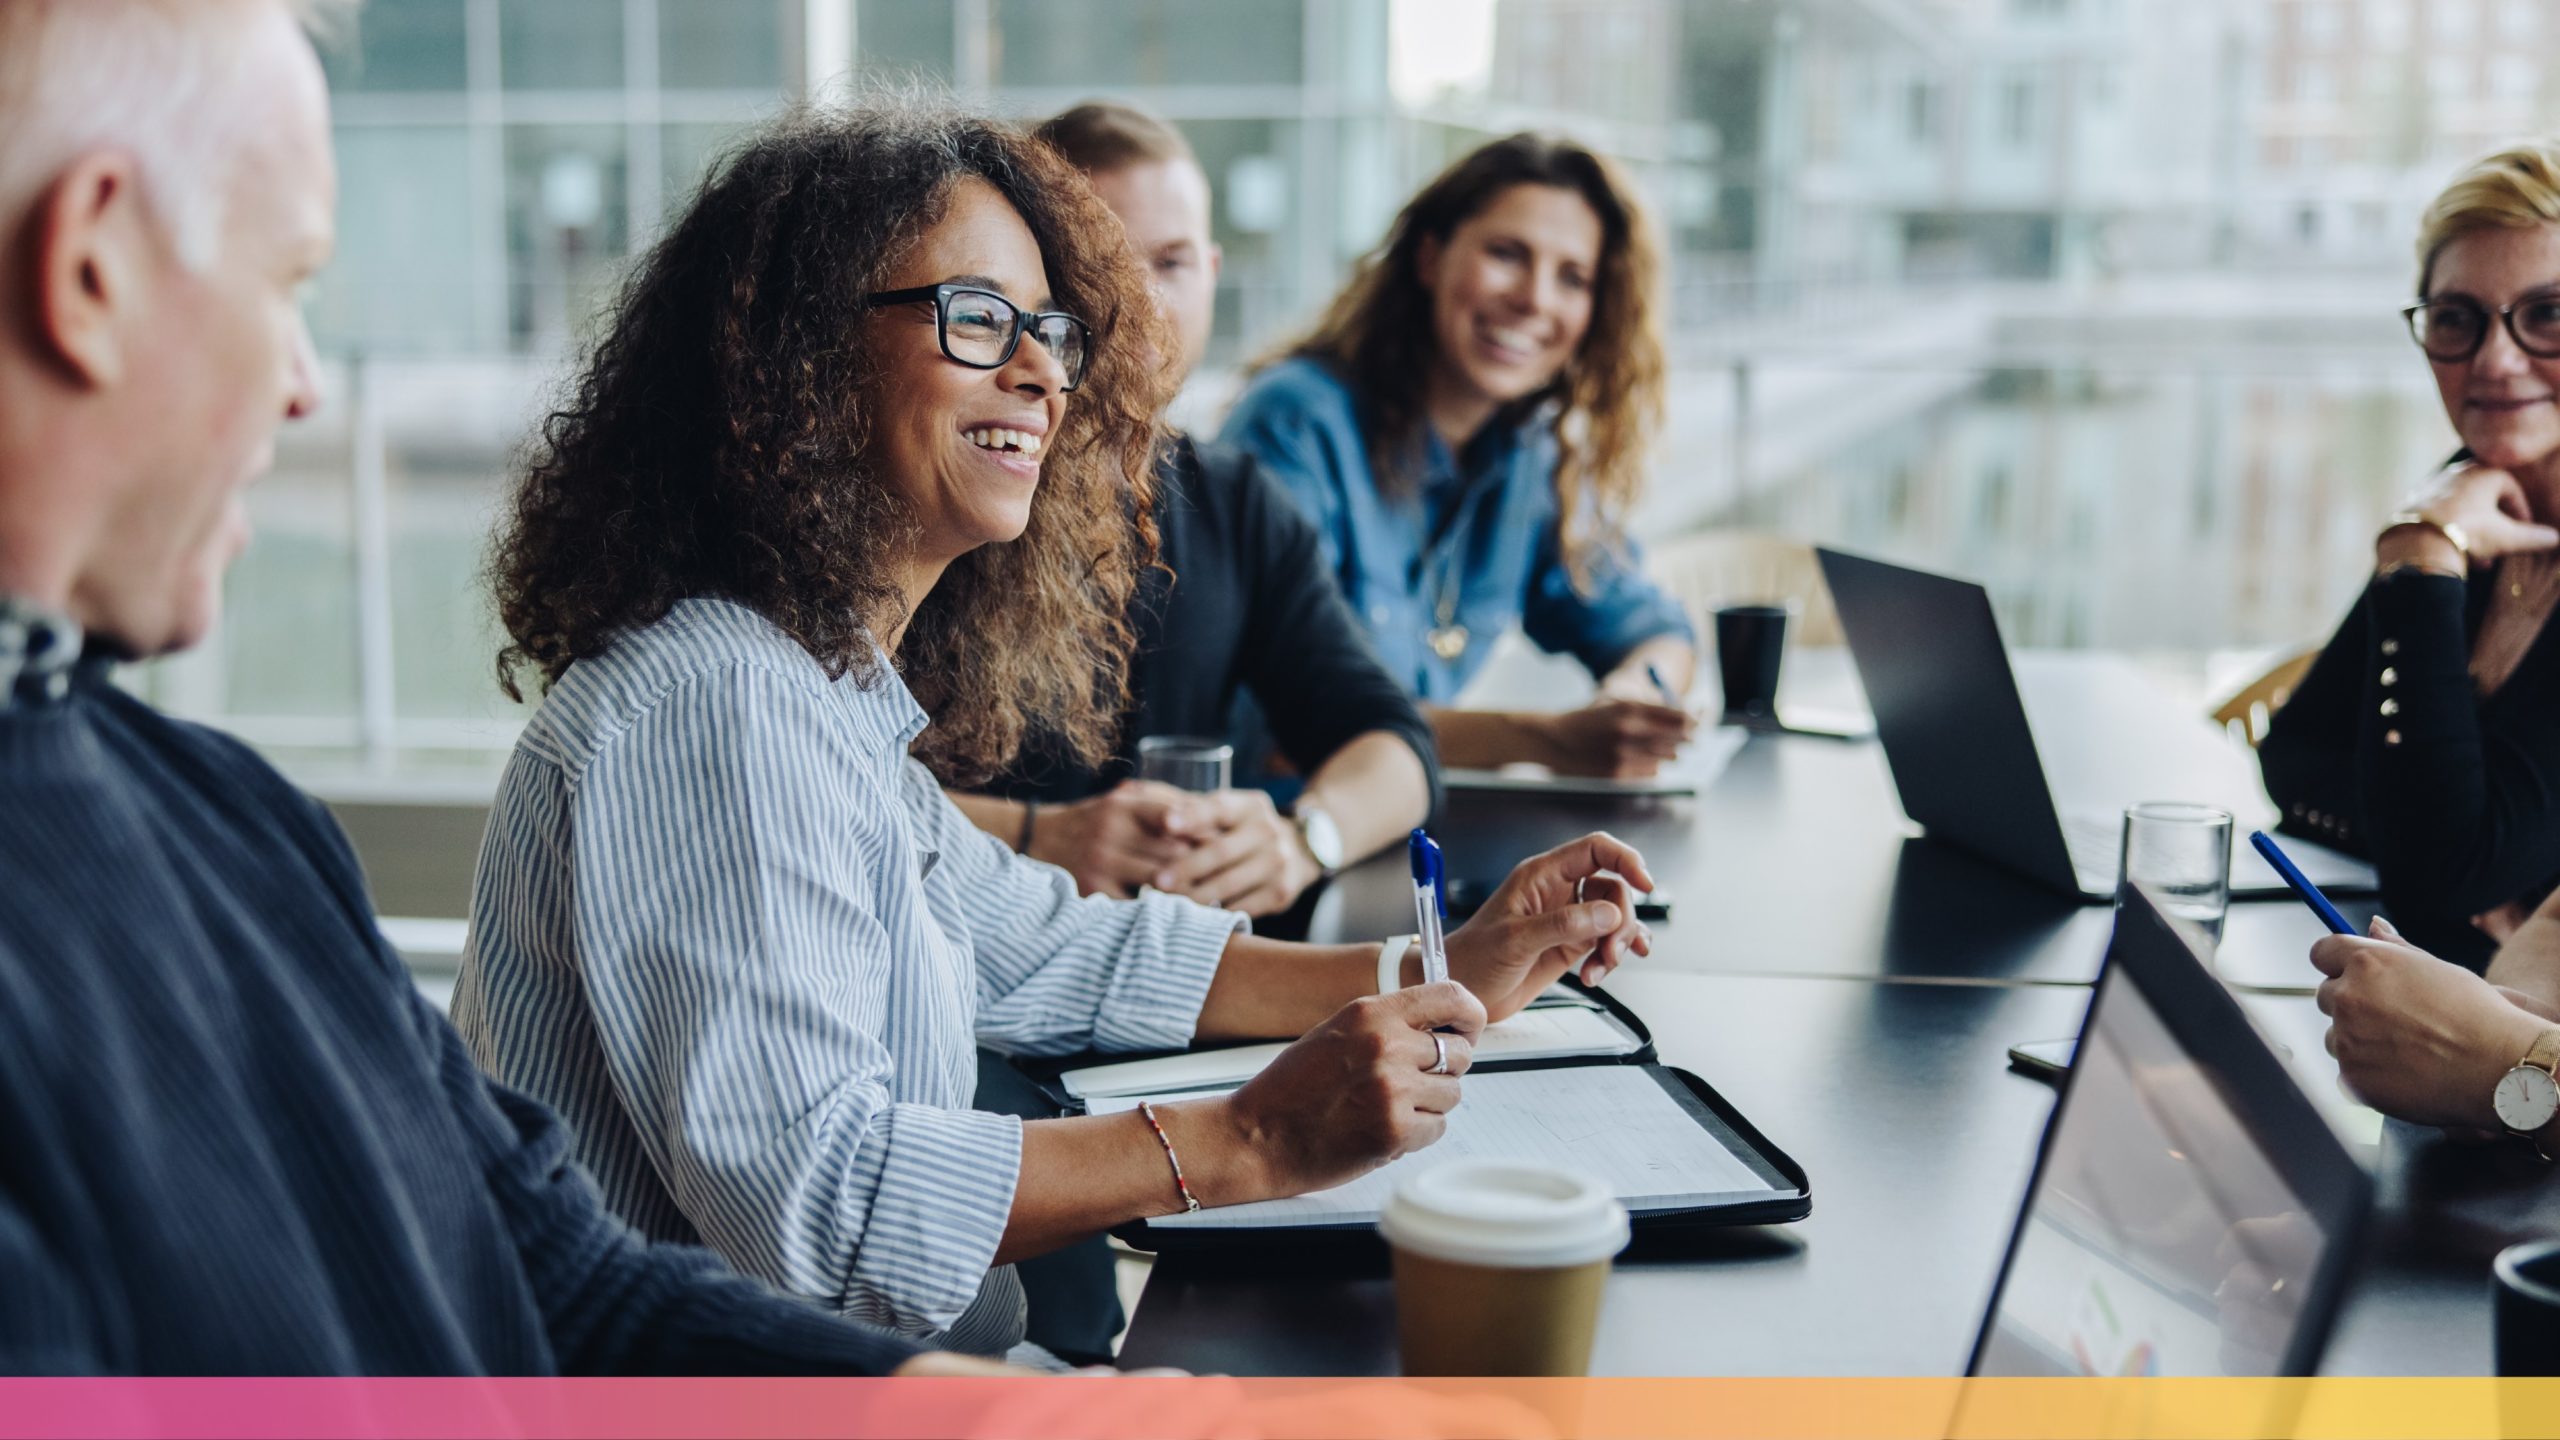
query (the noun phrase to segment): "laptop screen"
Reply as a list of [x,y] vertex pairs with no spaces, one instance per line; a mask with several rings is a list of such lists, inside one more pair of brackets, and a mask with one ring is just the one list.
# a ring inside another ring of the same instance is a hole
[[2024,1206],[1972,1365],[1973,1375],[2218,1376],[2305,1373],[2325,1336],[2338,1270],[2366,1204],[2368,1183],[2275,1057],[2181,937],[2136,897],[2129,897]]

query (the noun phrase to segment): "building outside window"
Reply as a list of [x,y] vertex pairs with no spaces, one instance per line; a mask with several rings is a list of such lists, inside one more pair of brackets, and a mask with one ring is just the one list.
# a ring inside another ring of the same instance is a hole
[[[2528,0],[2152,0],[2126,5],[2038,0],[474,0],[368,0],[351,47],[328,57],[342,180],[340,254],[309,302],[326,365],[327,410],[289,432],[274,476],[252,494],[261,536],[234,578],[230,619],[206,652],[149,668],[137,683],[268,748],[305,776],[487,779],[526,713],[495,690],[496,629],[478,574],[510,466],[639,254],[730,143],[793,104],[878,84],[931,85],[1024,121],[1098,95],[1139,102],[1182,126],[1211,177],[1226,268],[1207,368],[1181,414],[1211,424],[1240,367],[1303,328],[1417,184],[1483,139],[1526,127],[1566,131],[1616,155],[1651,200],[1667,246],[1674,355],[1670,433],[1644,517],[1650,534],[1717,522],[1763,525],[1983,574],[2011,618],[2070,617],[2020,643],[2277,642],[2333,611],[2353,567],[2245,552],[2236,534],[2146,553],[2107,512],[2117,485],[2253,495],[2197,513],[2263,513],[2279,472],[2387,499],[2444,440],[2388,315],[2406,284],[2405,241],[2427,190],[2485,137],[2452,131],[2451,101],[2486,87],[2520,128],[2553,123],[2524,39],[2546,33]],[[2016,350],[1999,315],[2069,315],[2095,295],[2156,296],[2219,295],[2272,318],[2300,300],[2322,344],[2229,369],[2201,343],[2173,360],[2109,358],[2103,323],[2076,358]],[[2318,413],[2362,415],[2360,449],[2269,429],[2291,365],[2322,376]],[[1941,486],[1995,472],[1977,503],[1953,504]],[[2005,556],[2019,548],[2072,574],[2031,577]],[[2241,593],[2215,576],[2273,566]]]

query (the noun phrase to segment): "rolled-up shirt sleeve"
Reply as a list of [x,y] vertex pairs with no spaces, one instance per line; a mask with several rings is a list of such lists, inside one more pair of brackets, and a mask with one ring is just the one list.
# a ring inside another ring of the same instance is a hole
[[736,1266],[791,1292],[916,1333],[951,1324],[979,1293],[1007,1221],[1020,1161],[1020,1121],[1005,1115],[895,1102],[891,1043],[916,1013],[890,1000],[917,957],[896,955],[874,897],[899,798],[829,720],[822,686],[744,664],[681,680],[588,763],[572,808],[576,943],[603,1060],[651,1163],[691,1224]]
[[1071,876],[1055,867],[1023,857],[970,823],[949,801],[922,765],[910,761],[905,785],[922,843],[938,852],[939,882],[957,886],[966,896],[978,985],[977,1037],[989,1047],[1014,1054],[1181,1048],[1190,1044],[1212,978],[1230,938],[1249,924],[1243,915],[1150,891],[1131,901],[1080,895]]
[[1524,634],[1543,650],[1575,656],[1595,677],[1605,677],[1642,643],[1667,635],[1694,641],[1694,630],[1682,606],[1643,574],[1640,555],[1631,538],[1592,546],[1586,562],[1586,583],[1577,586],[1564,557],[1559,526],[1550,522],[1542,533],[1531,567],[1522,616]]

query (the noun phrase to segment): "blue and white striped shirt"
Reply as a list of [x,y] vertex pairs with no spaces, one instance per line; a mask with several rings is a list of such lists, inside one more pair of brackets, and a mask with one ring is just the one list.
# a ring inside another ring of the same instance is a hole
[[566,671],[526,728],[504,777],[482,852],[454,1017],[484,1067],[563,1111],[610,1203],[650,1237],[707,1242],[742,1270],[862,1320],[957,1347],[997,1352],[1020,1338],[1021,1296],[1009,1270],[989,1271],[1010,1210],[1021,1153],[1017,1119],[973,1110],[975,1041],[1020,1054],[1187,1045],[1221,953],[1243,918],[1167,896],[1081,900],[1066,873],[1023,858],[967,822],[907,750],[928,719],[892,671],[865,690],[851,677],[831,682],[805,650],[749,608],[698,598]]

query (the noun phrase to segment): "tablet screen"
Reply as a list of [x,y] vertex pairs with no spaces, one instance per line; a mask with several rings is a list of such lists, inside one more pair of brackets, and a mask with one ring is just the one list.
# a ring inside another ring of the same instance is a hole
[[2070,1089],[2062,1101],[1974,1369],[1984,1375],[2214,1376],[2279,1374],[2314,1287],[2327,1238],[2225,1093],[2217,1075],[2180,1047],[2141,987],[2111,965],[2078,1050]]

